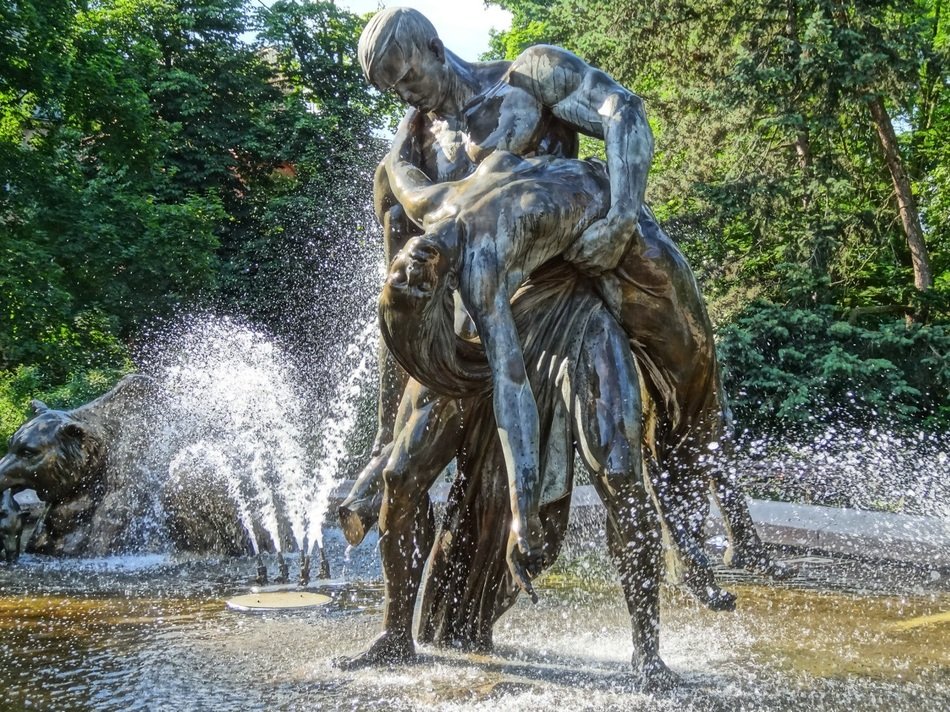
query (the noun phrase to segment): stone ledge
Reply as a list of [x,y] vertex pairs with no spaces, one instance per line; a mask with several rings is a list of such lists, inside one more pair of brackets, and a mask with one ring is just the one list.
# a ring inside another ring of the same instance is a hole
[[[750,500],[750,512],[760,536],[766,543],[793,546],[876,559],[913,562],[940,568],[950,568],[950,519],[811,505],[758,500]],[[722,531],[721,517],[714,507],[711,526]]]
[[[750,503],[750,512],[760,537],[767,544],[797,547],[870,559],[918,563],[941,569],[950,569],[950,519],[878,512],[804,504],[796,504],[752,499]],[[583,485],[575,488],[572,497],[572,509],[599,509],[603,506],[592,485]],[[721,516],[716,506],[712,506],[707,531],[712,536],[724,533]],[[450,483],[440,481],[431,490],[435,502],[445,501]],[[332,497],[343,499],[352,483],[348,481],[339,484]]]

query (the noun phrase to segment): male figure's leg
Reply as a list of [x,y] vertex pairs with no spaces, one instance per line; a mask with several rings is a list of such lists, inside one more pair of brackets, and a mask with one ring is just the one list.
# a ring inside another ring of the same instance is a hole
[[424,565],[434,537],[434,522],[428,490],[440,473],[456,454],[461,435],[461,413],[457,400],[438,396],[414,381],[410,381],[403,397],[396,422],[393,448],[383,474],[384,494],[379,516],[380,548],[386,592],[382,634],[366,652],[342,663],[347,668],[373,664],[411,661],[415,655],[412,634],[412,617]]
[[594,476],[595,486],[607,509],[608,546],[611,557],[618,569],[631,621],[633,645],[632,665],[648,689],[665,688],[675,683],[676,678],[659,657],[659,591],[661,556],[659,521],[644,481],[642,470],[640,384],[627,339],[613,318],[605,310],[593,317],[586,331],[583,348],[572,386],[575,402],[575,434],[580,455]]

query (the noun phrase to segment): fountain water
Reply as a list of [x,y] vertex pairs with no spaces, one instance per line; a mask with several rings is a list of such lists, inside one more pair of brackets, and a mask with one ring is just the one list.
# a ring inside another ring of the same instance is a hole
[[[323,524],[351,433],[356,425],[361,397],[375,361],[374,325],[364,323],[347,349],[332,361],[335,373],[345,374],[328,397],[313,393],[313,374],[304,375],[273,339],[232,319],[194,317],[156,341],[162,345],[144,354],[145,369],[158,384],[157,423],[150,424],[150,437],[139,454],[150,472],[139,478],[152,482],[152,497],[160,501],[166,515],[170,509],[195,508],[196,525],[179,534],[186,538],[214,517],[238,521],[254,554],[270,549],[279,554],[289,550],[321,549]],[[215,528],[227,539],[226,524],[214,521]],[[166,469],[168,477],[152,474]],[[333,403],[332,411],[320,403]]]
[[376,358],[375,346],[377,339],[377,327],[374,319],[363,326],[356,338],[347,348],[344,357],[344,364],[356,363],[341,382],[330,402],[337,404],[336,416],[326,421],[322,437],[321,458],[316,467],[316,479],[318,486],[312,497],[311,506],[308,511],[307,539],[314,545],[322,545],[322,532],[321,525],[329,505],[329,497],[333,480],[346,453],[346,440],[356,425],[359,402],[365,386],[370,379]]
[[[284,549],[280,517],[284,517],[297,547],[302,547],[305,530],[305,442],[299,427],[305,411],[304,402],[296,390],[291,368],[274,343],[260,333],[227,320],[198,320],[158,355],[156,372],[163,408],[172,424],[156,447],[180,447],[173,461],[182,464],[181,453],[195,453],[197,437],[208,463],[218,467],[218,479],[223,479],[239,510],[253,511],[275,551]],[[186,472],[177,478],[179,483],[188,476]]]
[[241,480],[234,472],[224,453],[216,449],[210,442],[200,442],[185,446],[174,457],[169,467],[169,481],[167,485],[171,487],[181,486],[181,478],[195,479],[198,473],[207,473],[207,476],[199,478],[203,485],[213,490],[222,488],[229,500],[235,505],[239,521],[249,538],[254,556],[260,555],[260,548],[248,502],[241,490]]
[[[229,502],[251,550],[299,548],[302,556],[318,542],[340,570],[346,556],[346,584],[315,583],[332,601],[307,613],[246,617],[226,613],[220,601],[246,589],[248,560],[147,557],[118,561],[55,561],[25,556],[31,575],[0,567],[0,707],[115,709],[177,707],[197,708],[292,709],[304,700],[316,707],[471,710],[524,709],[621,709],[674,710],[882,708],[923,712],[950,707],[950,665],[944,641],[950,600],[947,572],[900,565],[868,565],[822,556],[799,557],[803,575],[779,588],[728,571],[739,594],[738,612],[729,616],[703,611],[671,589],[665,590],[663,653],[686,683],[665,699],[640,695],[626,672],[630,645],[624,604],[594,530],[578,529],[555,569],[539,582],[540,604],[519,603],[498,625],[492,658],[424,649],[422,667],[349,673],[333,669],[328,661],[356,650],[376,627],[383,602],[378,557],[370,543],[347,551],[338,529],[319,530],[375,356],[374,329],[366,324],[333,361],[346,376],[331,392],[339,404],[330,419],[311,405],[305,380],[269,337],[231,321],[196,320],[149,363],[166,396],[146,462],[164,464],[170,490],[218,494]],[[948,499],[943,471],[947,449],[938,441],[839,432],[816,439],[812,447],[786,448],[780,461],[772,448],[739,448],[738,472],[763,471],[765,454],[786,476],[847,485],[855,503],[902,495],[913,511],[946,517]],[[873,488],[863,493],[853,484],[861,479]]]
[[891,511],[950,519],[950,481],[946,476],[950,452],[950,439],[932,433],[900,434],[882,425],[865,428],[831,425],[808,437],[765,438],[741,442],[729,467],[744,481],[746,491],[755,496],[863,509]]

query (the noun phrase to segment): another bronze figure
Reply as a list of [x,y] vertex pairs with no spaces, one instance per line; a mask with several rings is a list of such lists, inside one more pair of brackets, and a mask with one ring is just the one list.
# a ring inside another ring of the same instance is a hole
[[124,534],[130,521],[140,514],[134,491],[119,480],[122,468],[109,467],[115,455],[115,443],[122,423],[129,420],[134,410],[142,408],[152,389],[151,380],[140,376],[128,376],[104,396],[74,410],[64,411],[49,408],[40,401],[33,401],[34,416],[16,431],[10,440],[7,454],[0,461],[0,490],[18,491],[32,488],[48,507],[27,544],[28,549],[35,552],[66,555],[101,554],[125,548]]
[[[155,446],[157,430],[181,426],[181,422],[169,423],[166,402],[156,382],[144,375],[129,375],[104,395],[72,410],[58,410],[34,400],[34,415],[11,436],[7,453],[0,460],[0,489],[8,497],[24,489],[33,489],[46,508],[37,510],[37,525],[26,529],[24,549],[32,553],[70,556],[111,554],[171,544],[182,550],[233,555],[249,554],[253,544],[240,518],[233,496],[205,463],[184,461],[180,475],[171,475],[172,451]],[[269,539],[256,519],[251,523],[262,546],[269,546]],[[280,517],[278,523],[283,541],[293,541],[288,522]]]

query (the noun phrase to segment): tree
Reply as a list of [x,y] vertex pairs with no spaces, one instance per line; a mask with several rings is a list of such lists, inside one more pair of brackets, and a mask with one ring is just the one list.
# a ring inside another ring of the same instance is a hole
[[[946,52],[940,0],[890,0],[884,3],[859,0],[759,0],[755,2],[676,0],[656,2],[560,0],[547,7],[546,39],[558,38],[644,96],[659,140],[649,196],[706,277],[710,295],[725,315],[756,295],[835,303],[850,308],[912,310],[932,281],[927,278],[929,256],[939,285],[948,269],[944,225],[914,219],[918,208],[926,215],[934,198],[934,176],[941,168],[924,150],[947,125],[934,126],[945,102]],[[536,3],[504,2],[518,18],[528,18]],[[942,292],[924,300],[938,304],[947,297]]]
[[[941,0],[758,0],[751,2],[692,0],[557,0],[547,3],[506,0],[498,3],[512,10],[516,26],[502,37],[507,40],[532,27],[541,40],[562,43],[644,96],[658,146],[647,196],[700,275],[713,315],[724,334],[723,355],[738,412],[757,428],[769,423],[785,427],[824,408],[821,401],[845,404],[844,389],[866,403],[882,403],[890,396],[896,413],[936,414],[932,424],[946,420],[942,325],[950,303],[950,235],[948,231],[948,44]],[[777,363],[760,360],[764,354],[807,354],[797,366],[786,360],[779,380],[769,375]],[[899,316],[927,317],[933,327],[907,325]],[[782,402],[756,421],[756,403]],[[850,367],[855,375],[850,382],[840,374]],[[824,380],[818,366],[837,374]]]
[[[53,390],[65,383],[92,383],[83,376],[103,367],[122,370],[130,367],[128,346],[149,322],[195,308],[235,312],[307,339],[318,314],[306,318],[285,318],[311,300],[302,294],[302,284],[312,287],[327,257],[345,250],[370,223],[345,186],[359,180],[359,206],[368,205],[369,181],[377,157],[372,128],[386,121],[385,104],[365,88],[353,58],[361,21],[329,3],[280,3],[258,16],[245,0],[21,0],[0,10],[0,253],[0,382],[15,384],[5,391],[21,408],[26,386]],[[247,37],[257,29],[264,40],[252,44]]]

